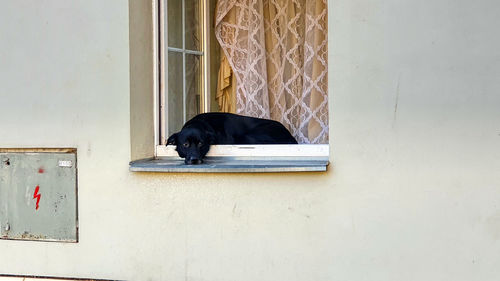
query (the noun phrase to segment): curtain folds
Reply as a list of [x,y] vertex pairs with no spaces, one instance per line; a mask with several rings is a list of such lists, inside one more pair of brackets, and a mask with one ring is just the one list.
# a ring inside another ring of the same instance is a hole
[[219,0],[217,4],[215,33],[236,79],[235,92],[235,111],[240,114],[257,117],[274,119],[283,123],[300,143],[328,143],[327,55],[327,7],[326,0]]
[[223,53],[221,49],[221,57],[218,76],[217,91],[216,98],[220,111],[223,112],[236,113],[236,80],[227,58]]

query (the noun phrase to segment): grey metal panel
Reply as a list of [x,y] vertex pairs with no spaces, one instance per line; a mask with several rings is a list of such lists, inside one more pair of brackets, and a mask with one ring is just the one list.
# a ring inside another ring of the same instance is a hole
[[9,239],[77,242],[78,223],[77,218],[77,190],[76,153],[64,153],[8,152],[0,154],[0,239]]
[[204,163],[199,165],[185,165],[183,159],[176,157],[164,157],[162,158],[157,158],[137,160],[130,163],[130,171],[139,172],[176,172],[215,173],[219,172],[223,173],[232,172],[302,172],[325,171],[329,163],[327,159],[321,158],[298,158],[294,157],[268,158],[245,158],[219,157],[221,158],[212,157],[206,158]]

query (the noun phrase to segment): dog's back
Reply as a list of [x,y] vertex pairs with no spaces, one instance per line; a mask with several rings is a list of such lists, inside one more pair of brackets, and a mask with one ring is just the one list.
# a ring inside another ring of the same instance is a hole
[[215,132],[216,136],[214,144],[297,144],[297,142],[286,128],[280,123],[273,120],[249,117],[228,113],[221,113],[216,112],[212,113],[204,113],[196,116],[186,123],[184,127],[196,126],[197,122],[203,122],[211,126]]

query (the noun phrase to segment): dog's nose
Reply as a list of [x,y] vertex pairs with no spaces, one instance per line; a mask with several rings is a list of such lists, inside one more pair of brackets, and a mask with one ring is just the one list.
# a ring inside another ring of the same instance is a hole
[[204,162],[200,159],[196,158],[192,158],[188,159],[186,157],[185,163],[190,165],[193,164],[200,164]]

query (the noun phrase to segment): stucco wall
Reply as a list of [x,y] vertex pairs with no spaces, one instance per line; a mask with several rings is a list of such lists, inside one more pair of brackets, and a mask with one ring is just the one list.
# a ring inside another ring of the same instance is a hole
[[129,17],[127,1],[30,1],[2,1],[0,12],[0,98],[1,104],[0,147],[78,147],[80,243],[76,244],[43,243],[0,240],[0,273],[141,280],[498,280],[500,253],[500,41],[498,34],[500,4],[495,1],[406,1],[329,0],[331,141],[332,165],[327,173],[295,174],[142,174],[129,172],[130,142]]

